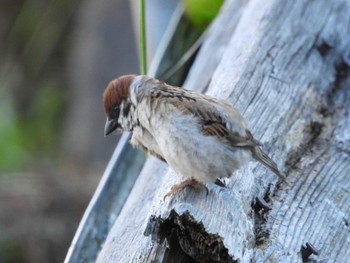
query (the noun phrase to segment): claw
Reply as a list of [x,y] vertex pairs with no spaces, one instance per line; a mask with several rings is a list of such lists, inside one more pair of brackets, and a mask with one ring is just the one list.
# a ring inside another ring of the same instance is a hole
[[209,192],[209,191],[207,187],[203,184],[198,181],[194,178],[192,177],[178,184],[172,186],[169,192],[164,196],[163,200],[164,202],[166,198],[171,196],[175,194],[188,186],[194,188],[202,188],[204,187],[207,193],[208,196]]
[[224,184],[218,177],[214,183],[219,186],[226,188],[225,182]]

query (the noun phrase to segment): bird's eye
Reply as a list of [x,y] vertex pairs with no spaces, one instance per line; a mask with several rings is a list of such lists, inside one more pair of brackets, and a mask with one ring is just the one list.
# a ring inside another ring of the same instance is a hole
[[119,107],[117,106],[114,107],[114,112],[118,112],[119,111]]

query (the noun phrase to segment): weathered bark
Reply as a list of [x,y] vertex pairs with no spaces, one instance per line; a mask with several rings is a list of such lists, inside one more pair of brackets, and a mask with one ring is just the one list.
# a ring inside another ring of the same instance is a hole
[[[264,148],[283,171],[287,172],[289,185],[276,183],[277,179],[272,173],[257,163],[252,163],[236,172],[231,179],[226,180],[227,189],[208,183],[209,194],[199,189],[186,189],[172,198],[163,200],[164,195],[172,185],[181,181],[181,177],[168,170],[167,166],[152,158],[146,164],[112,229],[98,258],[98,262],[220,262],[302,262],[312,258],[318,261],[347,262],[350,257],[350,207],[349,152],[350,140],[350,57],[350,1],[345,0],[331,1],[289,1],[275,0],[267,1],[251,0],[243,6],[245,1],[233,0],[226,2],[199,54],[187,80],[187,88],[205,91],[209,94],[228,99],[242,112],[256,138],[264,142]],[[306,243],[312,244],[318,251],[308,256],[312,251]],[[268,203],[255,202],[257,196]]]

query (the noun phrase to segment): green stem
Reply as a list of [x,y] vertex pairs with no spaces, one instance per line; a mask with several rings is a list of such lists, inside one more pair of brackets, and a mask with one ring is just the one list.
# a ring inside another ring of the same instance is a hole
[[145,5],[144,0],[140,0],[140,41],[139,45],[140,51],[140,71],[142,75],[146,75],[147,73],[147,59],[146,42],[145,15]]

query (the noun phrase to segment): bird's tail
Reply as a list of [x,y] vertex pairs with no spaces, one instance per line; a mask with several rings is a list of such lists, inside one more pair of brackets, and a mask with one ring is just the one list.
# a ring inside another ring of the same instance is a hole
[[270,169],[272,171],[285,182],[286,182],[286,175],[283,173],[279,171],[275,162],[264,152],[257,146],[256,146],[252,148],[252,154],[253,158],[260,162]]

